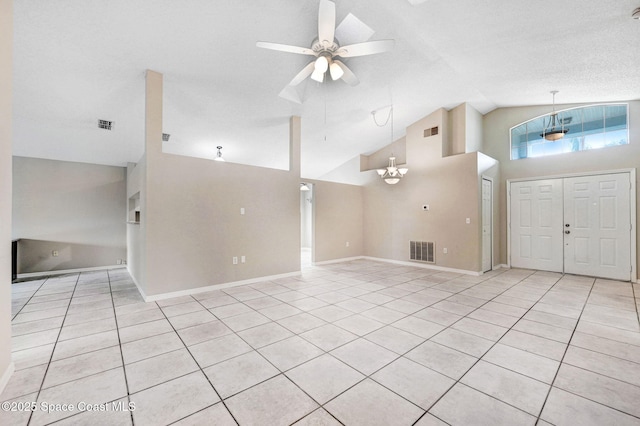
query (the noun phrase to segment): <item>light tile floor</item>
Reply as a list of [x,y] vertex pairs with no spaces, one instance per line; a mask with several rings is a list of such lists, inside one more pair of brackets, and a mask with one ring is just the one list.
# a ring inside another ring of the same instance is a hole
[[[87,425],[211,425],[285,425],[295,423],[302,425],[534,425],[640,425],[640,330],[638,315],[640,289],[637,284],[525,270],[499,270],[477,277],[363,260],[304,269],[300,276],[144,304],[125,269],[68,275],[12,285],[13,354],[16,370],[0,399],[19,411],[0,411],[1,425]],[[28,402],[35,402],[38,410],[30,412]]]

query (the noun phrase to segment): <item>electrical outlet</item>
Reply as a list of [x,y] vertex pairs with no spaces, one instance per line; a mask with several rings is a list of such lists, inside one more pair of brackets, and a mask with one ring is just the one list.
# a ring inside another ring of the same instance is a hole
[[116,263],[117,265],[121,265],[122,263],[122,259],[117,259]]
[[470,218],[466,218],[466,224],[470,224],[471,222]]
[[245,208],[240,208],[240,214],[243,215],[245,214]]
[[448,249],[447,248],[443,248],[443,253],[446,254],[448,253]]
[[123,259],[122,262],[123,265],[126,265],[127,263],[127,261]]
[[347,241],[345,246],[348,247],[350,246],[350,243]]
[[57,250],[53,250],[52,252],[52,256],[54,257],[58,257],[59,256],[59,252]]
[[236,257],[234,256],[232,260],[233,264],[236,265],[238,264],[238,257]]
[[241,263],[244,263],[242,264],[246,263],[246,258],[243,254],[243,256],[241,256]]

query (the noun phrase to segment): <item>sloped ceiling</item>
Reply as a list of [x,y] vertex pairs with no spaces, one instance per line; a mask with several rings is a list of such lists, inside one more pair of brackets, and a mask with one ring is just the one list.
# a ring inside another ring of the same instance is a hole
[[[310,81],[304,83],[304,104],[298,105],[277,95],[309,60],[306,56],[257,49],[255,41],[269,41],[308,47],[317,33],[318,0],[224,1],[196,0],[99,0],[14,0],[14,155],[114,165],[136,162],[143,154],[144,71],[149,68],[164,74],[164,131],[172,136],[165,146],[166,151],[212,158],[220,144],[228,161],[285,169],[288,159],[288,116],[301,115],[303,128],[302,177],[317,178],[362,153],[371,153],[391,142],[391,127],[377,127],[370,112],[394,104],[394,139],[402,136],[406,126],[440,107],[450,108],[466,101],[484,114],[497,107],[550,104],[550,90],[558,89],[557,103],[589,102],[640,99],[640,23],[630,17],[640,0],[503,1],[495,2],[429,0],[421,2],[402,0],[335,0],[338,23],[350,12],[376,31],[372,39],[396,39],[393,52],[344,60],[362,82],[353,88],[340,81],[321,84]],[[97,129],[97,119],[114,120],[113,132]]]

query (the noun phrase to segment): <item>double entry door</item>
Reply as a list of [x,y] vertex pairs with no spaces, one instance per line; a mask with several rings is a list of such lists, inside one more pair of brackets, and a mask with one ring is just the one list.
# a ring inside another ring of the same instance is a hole
[[511,266],[517,267],[600,277],[627,281],[631,279],[631,173],[620,173],[516,182],[510,183],[510,244]]

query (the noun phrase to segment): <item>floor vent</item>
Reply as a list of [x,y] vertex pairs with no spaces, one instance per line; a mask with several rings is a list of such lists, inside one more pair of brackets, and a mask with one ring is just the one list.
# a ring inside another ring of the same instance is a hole
[[422,261],[429,263],[435,263],[435,242],[410,241],[410,260]]
[[439,129],[436,125],[436,127],[429,128],[424,130],[424,135],[425,139],[427,137],[438,135],[439,131]]
[[99,119],[98,122],[98,128],[108,130],[112,130],[112,129],[114,122],[112,121],[105,120]]

